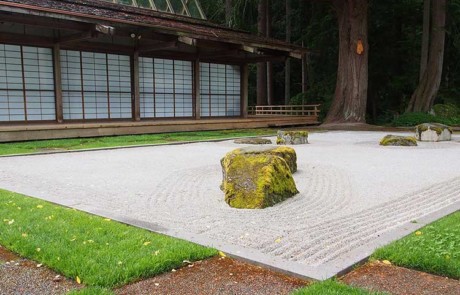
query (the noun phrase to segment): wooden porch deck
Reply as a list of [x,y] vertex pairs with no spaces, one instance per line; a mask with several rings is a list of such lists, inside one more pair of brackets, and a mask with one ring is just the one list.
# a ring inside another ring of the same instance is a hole
[[194,119],[180,120],[132,121],[98,123],[63,123],[8,125],[0,125],[0,142],[8,142],[49,139],[91,137],[157,133],[174,132],[199,131],[234,129],[266,128],[269,127],[281,127],[314,125],[319,123],[317,116],[263,116],[259,115],[246,118],[228,118],[208,119],[192,120]]

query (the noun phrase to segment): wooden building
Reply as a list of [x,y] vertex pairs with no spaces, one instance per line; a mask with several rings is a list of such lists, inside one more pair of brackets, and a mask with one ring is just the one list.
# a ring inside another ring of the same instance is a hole
[[257,110],[252,117],[248,113],[248,64],[269,61],[282,61],[290,57],[301,58],[305,49],[276,40],[258,37],[241,31],[233,30],[207,22],[198,0],[0,0],[0,142],[35,139],[131,134],[234,128],[261,127],[272,125],[293,125],[315,123],[317,119],[317,109],[297,110],[288,113],[287,107]]

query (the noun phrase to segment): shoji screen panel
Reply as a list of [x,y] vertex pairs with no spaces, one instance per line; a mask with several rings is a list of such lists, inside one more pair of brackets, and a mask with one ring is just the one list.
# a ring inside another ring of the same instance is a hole
[[231,65],[217,64],[202,63],[200,67],[200,75],[201,79],[200,83],[201,103],[201,116],[208,117],[240,116],[241,112],[241,108],[240,103],[241,99],[240,88],[240,67]]
[[0,122],[19,121],[34,121],[55,120],[55,100],[53,71],[52,50],[49,48],[42,48],[0,44]]
[[142,57],[140,60],[140,74],[141,118],[160,118],[189,117],[193,117],[193,80],[192,63],[188,61],[161,59],[157,59]]
[[63,50],[61,54],[62,79],[63,87],[63,103],[64,119],[109,119],[132,118],[131,90],[131,78],[130,57],[128,56],[89,52],[69,51]]

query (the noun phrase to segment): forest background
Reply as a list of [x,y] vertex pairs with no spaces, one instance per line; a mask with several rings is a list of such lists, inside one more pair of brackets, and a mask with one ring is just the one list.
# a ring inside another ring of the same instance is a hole
[[[373,124],[413,125],[426,120],[447,122],[422,113],[407,113],[409,102],[417,87],[420,79],[424,14],[424,0],[368,0],[368,7],[368,84],[365,122]],[[326,116],[333,100],[337,80],[339,48],[339,32],[337,10],[332,1],[296,0],[288,0],[290,6],[286,7],[286,1],[276,0],[268,0],[267,30],[272,38],[283,40],[290,40],[293,44],[302,45],[309,49],[306,71],[307,75],[306,91],[302,93],[302,62],[292,58],[288,70],[290,83],[286,84],[286,67],[284,62],[273,62],[273,71],[268,72],[268,80],[273,79],[272,104],[314,104],[318,103],[322,105],[322,119]],[[440,111],[452,126],[460,123],[460,0],[448,0],[446,9],[445,44],[441,83],[434,105],[449,105]],[[234,28],[260,34],[260,22],[259,13],[261,0],[200,0],[209,20],[213,22]],[[250,65],[250,105],[257,105],[257,65]]]

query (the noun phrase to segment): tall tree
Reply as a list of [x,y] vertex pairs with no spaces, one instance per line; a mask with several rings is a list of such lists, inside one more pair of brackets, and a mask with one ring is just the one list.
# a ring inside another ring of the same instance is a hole
[[233,23],[232,19],[233,13],[233,5],[232,0],[225,0],[225,13],[226,25],[229,27],[233,27]]
[[325,123],[365,123],[368,83],[368,0],[333,0],[332,3],[337,14],[339,34],[339,56],[336,87],[333,102],[326,118]]
[[433,105],[441,84],[444,56],[446,13],[446,0],[437,0],[432,3],[431,11],[430,42],[428,53],[428,61],[424,72],[418,86],[412,96],[406,111],[409,112],[428,112]]
[[[267,105],[267,67],[265,62],[257,63],[257,105]],[[259,0],[258,7],[258,32],[259,36],[266,36],[267,30],[267,16],[268,0]]]
[[428,61],[429,44],[430,34],[430,20],[431,4],[431,0],[424,0],[423,21],[422,45],[421,50],[421,57],[420,66],[419,81],[421,81],[426,70],[426,68]]
[[[267,71],[267,104],[269,105],[273,105],[274,103],[274,67],[273,62],[268,62],[266,63]],[[266,15],[266,32],[265,36],[268,37],[272,37],[272,15],[271,11],[272,7],[272,0],[267,0]]]
[[[288,58],[285,63],[285,100],[284,104],[288,105],[290,100],[291,94],[290,90],[291,86],[291,62],[289,58]],[[291,41],[292,31],[291,12],[292,14],[291,0],[286,0],[286,12],[285,10],[286,16],[286,42],[290,43]]]

